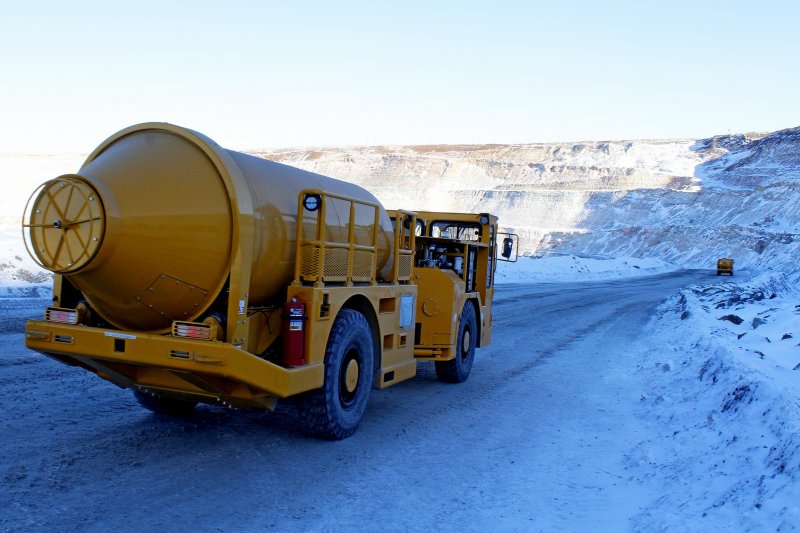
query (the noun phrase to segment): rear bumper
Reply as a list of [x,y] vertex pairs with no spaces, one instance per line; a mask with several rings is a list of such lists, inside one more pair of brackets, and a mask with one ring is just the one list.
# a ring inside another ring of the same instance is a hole
[[194,340],[154,334],[126,332],[43,321],[29,321],[26,325],[26,347],[54,358],[64,363],[82,367],[122,387],[133,387],[164,391],[205,401],[221,400],[236,406],[270,407],[276,398],[284,398],[321,387],[324,379],[324,367],[321,363],[294,368],[284,368],[224,342]]

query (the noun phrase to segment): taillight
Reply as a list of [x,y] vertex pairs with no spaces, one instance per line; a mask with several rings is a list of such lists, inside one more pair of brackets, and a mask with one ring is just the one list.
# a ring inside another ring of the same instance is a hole
[[55,322],[67,324],[78,324],[78,312],[74,309],[69,309],[52,307],[48,307],[45,313],[45,320]]
[[193,339],[198,340],[212,340],[216,338],[216,328],[215,326],[203,323],[185,322],[175,321],[173,323],[172,332],[173,336]]

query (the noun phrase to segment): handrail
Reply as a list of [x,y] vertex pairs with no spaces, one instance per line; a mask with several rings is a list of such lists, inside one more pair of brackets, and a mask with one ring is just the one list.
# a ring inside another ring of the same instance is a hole
[[[376,284],[378,237],[380,229],[380,204],[354,198],[317,189],[305,189],[298,194],[294,284],[299,284],[307,278],[314,281],[315,286],[323,286],[326,278],[341,282],[348,286],[352,285],[354,281],[367,282],[372,285]],[[328,203],[329,198],[349,203],[349,216],[346,242],[325,240],[324,236]],[[374,210],[374,217],[372,226],[371,245],[356,244],[356,206],[365,206]],[[304,239],[305,211],[304,200],[311,195],[319,198],[319,205],[316,210],[317,218],[314,239]],[[347,250],[345,276],[331,274],[326,272],[327,250]],[[355,256],[356,252],[366,252],[370,254],[369,276],[356,276],[354,272]],[[314,272],[303,272],[304,263],[303,258],[304,248],[313,247],[319,252],[315,254],[314,265],[310,267]]]
[[[392,270],[391,279],[392,283],[406,282],[410,281],[411,269],[415,247],[415,234],[417,216],[416,212],[403,210],[395,210],[394,245],[394,256],[395,258]],[[404,264],[404,273],[400,274],[401,263]]]

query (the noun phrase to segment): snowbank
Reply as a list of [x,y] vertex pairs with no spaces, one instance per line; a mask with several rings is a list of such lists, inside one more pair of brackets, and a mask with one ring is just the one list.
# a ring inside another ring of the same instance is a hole
[[50,295],[52,286],[52,275],[38,266],[31,258],[24,246],[20,227],[14,228],[0,228],[0,297],[27,297],[38,298]]
[[572,255],[549,255],[542,257],[520,257],[516,263],[499,262],[495,278],[497,284],[510,283],[585,281],[603,280],[652,275],[658,273],[676,270],[675,266],[657,259],[624,257],[618,258],[603,258],[583,257]]
[[640,416],[659,429],[661,437],[643,442],[628,454],[627,463],[634,475],[657,480],[664,486],[663,496],[635,518],[632,526],[644,530],[682,529],[696,522],[698,529],[759,530],[790,530],[800,522],[800,409],[800,294],[780,274],[767,274],[740,285],[734,282],[685,289],[662,305],[639,369],[646,387],[642,394]]
[[800,297],[782,274],[764,274],[749,282],[741,285],[730,283],[718,286],[685,289],[682,294],[684,306],[696,325],[707,331],[741,363],[775,379],[789,382],[795,390],[795,395],[800,397],[800,373],[794,370],[800,370],[800,326],[797,319],[800,314]]

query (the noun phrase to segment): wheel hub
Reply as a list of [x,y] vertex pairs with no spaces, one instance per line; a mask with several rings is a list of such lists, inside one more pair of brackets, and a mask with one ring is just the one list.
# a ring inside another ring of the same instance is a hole
[[351,359],[348,363],[346,368],[345,375],[345,387],[348,393],[352,394],[356,390],[358,382],[359,374],[359,367],[358,363],[355,359]]
[[461,347],[461,354],[462,358],[465,358],[469,352],[470,345],[471,339],[470,331],[467,329],[465,329],[462,340]]

